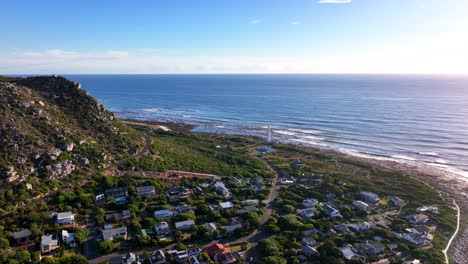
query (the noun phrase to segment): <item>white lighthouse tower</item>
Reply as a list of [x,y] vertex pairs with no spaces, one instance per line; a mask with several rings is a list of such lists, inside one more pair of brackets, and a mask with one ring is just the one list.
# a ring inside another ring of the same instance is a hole
[[272,138],[271,129],[270,125],[268,125],[267,132],[267,143],[271,143],[272,142]]

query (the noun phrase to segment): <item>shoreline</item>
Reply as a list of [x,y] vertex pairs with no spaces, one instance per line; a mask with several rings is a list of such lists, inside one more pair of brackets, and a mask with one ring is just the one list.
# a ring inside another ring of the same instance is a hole
[[[373,158],[372,156],[354,155],[330,148],[313,146],[297,143],[288,143],[288,144],[320,152],[341,158],[363,163],[379,168],[393,170],[417,179],[429,185],[437,190],[447,193],[457,202],[461,210],[460,229],[449,250],[449,254],[456,263],[465,263],[460,261],[468,258],[468,193],[468,178],[440,168],[426,164],[402,162],[388,158]],[[165,130],[164,128],[177,132],[201,134],[218,134],[214,133],[192,131],[198,125],[179,122],[168,122],[132,119],[119,119],[125,122],[135,124],[144,125]],[[260,137],[249,135],[243,135],[239,134],[237,135],[251,137]]]

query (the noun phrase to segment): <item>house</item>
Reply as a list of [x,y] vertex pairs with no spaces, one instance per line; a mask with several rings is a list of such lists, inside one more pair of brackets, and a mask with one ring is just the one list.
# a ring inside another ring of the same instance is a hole
[[137,258],[135,254],[130,252],[124,257],[122,257],[122,259],[121,263],[124,264],[131,264],[137,261]]
[[167,220],[170,220],[173,216],[173,212],[171,210],[167,209],[162,209],[164,210],[158,210],[154,212],[154,216],[155,218],[159,218]]
[[289,185],[294,183],[294,181],[290,180],[285,179],[287,178],[283,178],[280,180],[280,184],[285,185]]
[[74,214],[71,212],[60,212],[62,213],[58,213],[57,216],[56,224],[61,225],[67,225],[74,224],[75,218]]
[[193,214],[195,213],[191,205],[184,204],[176,207],[172,210],[174,215],[176,215],[184,213],[189,213]]
[[436,214],[440,213],[439,212],[438,207],[436,206],[423,206],[416,209],[417,212],[428,212]]
[[63,243],[64,243],[70,246],[71,247],[76,247],[75,236],[75,234],[74,233],[70,233],[66,230],[62,230],[62,239]]
[[293,164],[294,166],[298,167],[302,167],[305,165],[298,159],[297,158]]
[[429,220],[429,217],[423,214],[413,214],[415,215],[411,215],[408,219],[410,223],[414,225],[415,224],[423,224]]
[[374,241],[366,240],[365,243],[359,244],[356,245],[356,249],[362,254],[369,255],[376,255],[384,251],[385,250],[385,246],[381,243],[377,241]]
[[252,205],[247,205],[249,206],[245,206],[243,209],[239,210],[240,215],[241,214],[245,212],[257,212],[258,210],[258,208],[257,207]]
[[151,254],[149,259],[151,264],[163,264],[167,263],[166,261],[166,257],[163,250],[159,250],[152,254]]
[[396,196],[392,196],[391,195],[390,200],[394,205],[399,206],[405,203],[405,201],[400,198]]
[[96,201],[104,200],[105,198],[105,194],[103,193],[96,195],[95,198]]
[[332,199],[336,198],[336,195],[333,193],[328,193],[325,195],[327,199]]
[[103,229],[105,230],[109,230],[113,228],[113,225],[111,224],[104,224]]
[[219,203],[220,209],[224,210],[229,209],[234,207],[233,203],[229,201],[227,202],[221,202]]
[[126,187],[117,187],[119,188],[114,188],[108,189],[105,191],[106,197],[113,197],[115,198],[128,197],[128,188]]
[[124,210],[118,213],[114,213],[105,215],[106,222],[107,221],[112,221],[110,220],[119,221],[123,221],[127,220],[131,218],[131,214],[130,210]]
[[318,251],[309,245],[303,245],[302,250],[303,248],[304,253],[308,256],[310,256],[314,255],[318,253]]
[[117,227],[119,228],[115,228],[107,230],[103,230],[102,234],[105,241],[111,241],[117,238],[119,238],[126,239],[127,235],[127,228],[125,227]]
[[258,205],[259,201],[258,199],[249,199],[247,200],[241,201],[242,204],[247,204]]
[[330,206],[326,205],[325,204],[322,208],[329,213],[331,217],[336,217],[341,216],[340,212],[336,209]]
[[203,249],[203,252],[207,253],[208,255],[213,256],[218,253],[224,252],[226,249],[223,244],[217,243]]
[[215,223],[206,223],[202,225],[203,227],[207,228],[210,232],[211,233],[215,232],[217,229],[217,224]]
[[304,209],[300,209],[296,210],[296,214],[307,220],[307,219],[311,219],[314,215],[314,209],[312,208],[308,208]]
[[303,206],[306,208],[314,207],[319,204],[318,200],[314,199],[307,199],[303,200]]
[[305,237],[301,240],[304,245],[314,246],[316,244],[316,240],[314,238],[310,237]]
[[426,240],[426,236],[422,234],[416,233],[403,233],[405,234],[401,235],[402,238],[416,245],[423,245]]
[[366,191],[361,191],[360,193],[360,197],[365,201],[373,204],[377,203],[379,200],[379,196],[376,194],[372,192]]
[[339,231],[343,233],[353,233],[348,227],[347,225],[343,224],[340,224],[336,225],[333,227],[334,229]]
[[366,203],[362,201],[358,200],[354,201],[352,203],[353,206],[366,210],[369,208],[369,204]]
[[242,228],[242,219],[239,217],[233,217],[229,219],[229,221],[230,225],[222,227],[229,233],[233,233],[236,229]]
[[44,235],[41,237],[41,241],[40,248],[42,254],[48,254],[53,252],[57,249],[59,248],[59,243],[57,235],[53,234],[55,235]]
[[149,185],[147,186],[140,186],[136,188],[139,195],[143,197],[147,196],[151,196],[156,195],[156,191],[154,186],[153,185]]
[[351,260],[353,257],[357,257],[360,256],[360,255],[356,253],[354,248],[349,244],[347,244],[339,248],[343,255],[347,260]]
[[220,264],[226,264],[233,263],[237,261],[234,257],[231,252],[225,251],[226,252],[219,253],[214,256],[214,261]]
[[32,233],[30,230],[24,229],[26,230],[18,231],[20,232],[15,232],[13,233],[13,237],[16,241],[16,244],[21,245],[26,245],[29,243],[30,237]]
[[167,195],[170,201],[177,201],[183,199],[187,199],[191,197],[192,191],[189,189],[185,187],[175,187],[177,188],[173,188],[166,191],[166,195]]
[[369,230],[375,227],[375,225],[374,223],[366,222],[357,222],[359,223],[354,223],[347,225],[351,228],[357,231],[362,231]]
[[166,222],[160,222],[155,224],[155,230],[156,234],[160,236],[162,235],[166,235],[170,234],[171,231],[168,223]]
[[262,177],[258,176],[254,178],[253,181],[254,184],[260,184],[264,182],[264,179]]
[[177,230],[189,230],[194,228],[195,224],[195,222],[194,221],[190,219],[191,220],[180,221],[175,223],[175,226]]
[[223,182],[217,181],[213,186],[219,194],[223,195],[225,197],[230,197],[231,195],[231,194],[227,188],[225,186]]

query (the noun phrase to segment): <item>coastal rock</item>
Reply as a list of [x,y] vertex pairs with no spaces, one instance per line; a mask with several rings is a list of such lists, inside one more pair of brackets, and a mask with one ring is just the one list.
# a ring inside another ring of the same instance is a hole
[[60,149],[56,148],[56,149],[51,150],[46,153],[47,156],[52,160],[56,160],[58,157],[62,152]]
[[74,164],[70,160],[66,160],[55,164],[46,166],[46,168],[51,174],[50,178],[52,179],[65,177],[72,173],[76,168]]
[[75,144],[72,142],[70,143],[65,143],[60,146],[60,149],[63,151],[72,151],[74,148]]
[[12,166],[8,166],[6,169],[7,181],[10,182],[16,181],[19,177],[19,176],[14,167]]

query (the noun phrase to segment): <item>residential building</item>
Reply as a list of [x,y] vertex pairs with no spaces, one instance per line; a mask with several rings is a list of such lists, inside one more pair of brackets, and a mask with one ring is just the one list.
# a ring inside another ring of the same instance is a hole
[[440,213],[439,212],[438,207],[436,206],[423,206],[416,209],[417,212],[428,212],[436,214]]
[[166,257],[163,250],[159,250],[152,254],[151,254],[149,259],[151,264],[166,264]]
[[71,212],[62,212],[57,214],[56,224],[61,225],[67,225],[74,224],[75,221],[75,217],[73,213]]
[[354,257],[356,257],[360,256],[359,254],[355,252],[355,249],[349,244],[347,244],[339,248],[343,255],[345,259],[350,260]]
[[365,201],[373,204],[377,203],[379,200],[379,196],[376,194],[372,192],[366,191],[361,191],[360,193],[360,197]]
[[385,246],[381,243],[377,241],[374,241],[366,240],[365,243],[359,244],[356,245],[356,249],[362,254],[369,255],[376,255],[384,251],[385,250]]
[[218,263],[221,264],[226,264],[233,263],[237,261],[234,257],[231,252],[230,252],[224,251],[226,252],[222,252],[215,255],[213,259]]
[[307,208],[316,207],[314,206],[318,205],[319,201],[316,199],[305,199],[307,200],[303,200],[303,206]]
[[230,179],[234,184],[241,185],[242,183],[243,182],[239,179],[234,177]]
[[230,197],[231,195],[230,191],[226,188],[223,182],[217,181],[213,186],[219,194],[223,195],[225,197]]
[[305,237],[301,240],[304,245],[313,246],[316,244],[316,240],[312,237]]
[[179,230],[189,230],[194,228],[195,224],[195,223],[192,219],[188,220],[177,222],[175,224],[176,229]]
[[126,239],[127,235],[127,228],[125,227],[117,227],[119,228],[115,228],[107,230],[103,230],[102,235],[103,233],[103,239],[107,241],[111,241],[117,238],[119,238]]
[[62,230],[62,239],[63,243],[64,243],[70,246],[71,247],[76,247],[76,245],[74,233],[70,233],[66,230]]
[[190,189],[183,187],[175,187],[177,188],[173,188],[166,191],[166,195],[167,195],[170,201],[177,201],[183,199],[187,199],[191,197],[192,192]]
[[128,197],[128,188],[126,187],[117,187],[119,188],[114,188],[108,189],[105,191],[106,197],[113,197],[115,198]]
[[314,208],[307,208],[305,209],[300,209],[296,210],[296,214],[307,220],[307,219],[311,219],[314,215]]
[[123,256],[121,263],[124,264],[131,264],[137,261],[137,258],[135,254],[130,252],[124,257]]
[[155,230],[156,234],[160,236],[163,235],[169,235],[171,231],[168,223],[166,222],[160,222],[155,224]]
[[217,229],[217,224],[215,223],[206,223],[202,225],[203,227],[207,228],[210,232],[211,233],[215,232],[218,228]]
[[375,224],[370,222],[360,222],[356,223],[348,224],[349,227],[357,231],[362,231],[369,230],[375,227]]
[[220,209],[224,210],[233,208],[234,206],[232,202],[228,201],[229,202],[221,202],[219,203]]
[[130,210],[124,210],[118,213],[114,213],[105,215],[106,222],[107,221],[123,221],[127,220],[131,218],[131,214]]
[[413,214],[415,215],[411,215],[408,219],[411,224],[423,224],[429,220],[429,217],[423,214]]
[[195,213],[191,205],[184,204],[176,207],[172,210],[175,216],[176,215],[184,213],[189,213],[193,214]]
[[250,185],[250,188],[255,191],[258,191],[259,192],[264,190],[265,189],[264,185],[260,184],[252,184],[254,185]]
[[154,216],[155,218],[159,218],[167,220],[170,220],[173,216],[173,212],[171,210],[167,209],[162,209],[164,210],[158,210],[154,212]]
[[280,180],[280,184],[287,185],[293,184],[294,182],[294,181],[286,179],[287,178],[283,178]]
[[309,245],[303,245],[302,250],[303,248],[304,253],[308,256],[310,256],[314,255],[318,253],[318,251]]
[[358,207],[362,209],[367,210],[369,208],[369,204],[366,203],[362,201],[358,200],[354,201],[352,203],[353,206]]
[[226,249],[223,244],[217,243],[203,249],[203,252],[206,252],[208,255],[213,256],[216,254],[226,251],[224,250]]
[[13,237],[16,241],[16,244],[21,245],[26,245],[29,243],[30,237],[32,233],[30,230],[24,229],[26,230],[18,231],[20,232],[15,232],[13,233]]
[[57,235],[53,234],[54,235],[44,235],[41,237],[41,241],[40,248],[42,254],[49,254],[53,252],[57,249],[59,248],[59,243]]
[[140,186],[136,188],[139,195],[143,197],[147,196],[151,196],[156,195],[156,191],[154,186],[153,185],[149,185],[147,186]]
[[340,212],[336,209],[330,206],[326,205],[325,204],[322,208],[329,213],[331,217],[336,217],[341,216]]
[[332,199],[336,198],[336,195],[333,193],[328,193],[325,195],[327,199]]

